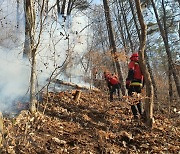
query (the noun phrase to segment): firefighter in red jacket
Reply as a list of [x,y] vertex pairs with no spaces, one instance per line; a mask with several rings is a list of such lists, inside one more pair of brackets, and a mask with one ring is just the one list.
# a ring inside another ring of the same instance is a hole
[[[133,92],[141,93],[141,89],[143,88],[144,82],[143,75],[140,68],[139,63],[138,64],[139,58],[138,53],[134,53],[130,58],[131,61],[130,62],[128,66],[129,71],[128,72],[128,76],[126,80],[126,87],[128,90],[128,95],[131,96],[132,96]],[[131,109],[134,117],[134,119],[138,119],[139,117],[138,115],[139,113],[141,117],[142,115],[142,104],[140,100],[136,105],[131,105]]]
[[118,97],[120,101],[120,82],[117,76],[113,74],[109,77],[110,86],[111,84],[110,97],[110,101],[113,101],[113,94],[116,93],[117,90]]

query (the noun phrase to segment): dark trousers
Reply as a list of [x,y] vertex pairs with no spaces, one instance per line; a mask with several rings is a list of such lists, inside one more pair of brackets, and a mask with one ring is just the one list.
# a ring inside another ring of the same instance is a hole
[[120,98],[120,84],[114,84],[116,85],[111,85],[110,94],[110,101],[113,101],[113,95],[116,91],[118,95],[119,100]]
[[[136,105],[131,105],[131,109],[134,116],[137,116],[139,112],[140,115],[142,115],[142,104],[140,100]],[[141,88],[142,90],[141,86],[130,86],[128,90],[128,95],[131,96],[132,96],[133,92],[141,93]]]

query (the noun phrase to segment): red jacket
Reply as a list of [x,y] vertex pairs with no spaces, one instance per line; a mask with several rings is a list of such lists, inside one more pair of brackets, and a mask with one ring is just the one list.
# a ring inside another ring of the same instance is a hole
[[113,85],[115,85],[120,83],[118,77],[114,75],[109,78],[109,82]]
[[128,66],[129,70],[132,70],[133,72],[133,79],[134,79],[137,80],[135,79],[139,80],[143,80],[143,76],[141,71],[140,68],[139,64],[137,62],[133,61],[131,61]]

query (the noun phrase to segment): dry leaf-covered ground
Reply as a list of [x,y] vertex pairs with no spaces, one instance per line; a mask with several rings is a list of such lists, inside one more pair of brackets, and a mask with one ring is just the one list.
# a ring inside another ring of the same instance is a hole
[[37,153],[46,154],[67,154],[65,153],[74,154],[104,154],[102,153],[117,154],[122,153],[132,154],[136,153],[141,154],[148,153],[167,154],[180,154],[180,116],[175,112],[169,116],[166,108],[154,112],[155,123],[152,130],[147,127],[140,121],[133,121],[129,105],[122,101],[109,102],[107,94],[100,92],[83,91],[78,103],[73,100],[73,94],[70,90],[69,92],[49,93],[48,102],[45,95],[43,102],[39,103],[38,108],[39,112],[34,115],[32,115],[26,110],[21,111],[19,115],[12,119],[8,118],[4,118],[5,122],[4,123],[5,133],[4,135],[0,153],[32,154]]

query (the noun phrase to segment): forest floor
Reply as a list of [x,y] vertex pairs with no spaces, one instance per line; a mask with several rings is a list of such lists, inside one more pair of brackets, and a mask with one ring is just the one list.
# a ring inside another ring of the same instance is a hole
[[116,97],[113,102],[108,102],[108,95],[103,92],[83,91],[80,98],[76,103],[73,98],[73,91],[67,91],[65,92],[49,93],[48,102],[46,96],[44,96],[43,101],[38,106],[38,112],[33,115],[27,110],[22,110],[18,115],[13,118],[4,117],[4,133],[1,147],[0,148],[0,153],[19,154],[67,154],[65,153],[74,154],[102,154],[106,153],[113,154],[148,154],[152,153],[163,154],[180,154],[180,115],[172,111],[169,113],[168,108],[155,109],[154,114],[155,123],[152,129],[148,128],[141,120],[133,120],[130,107],[126,102],[118,101]]

